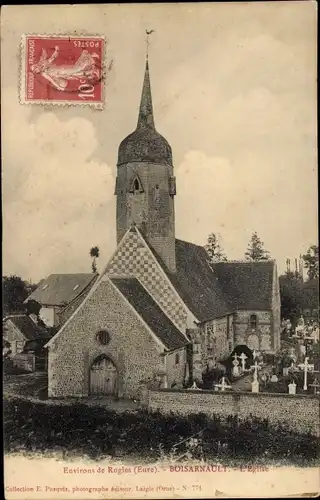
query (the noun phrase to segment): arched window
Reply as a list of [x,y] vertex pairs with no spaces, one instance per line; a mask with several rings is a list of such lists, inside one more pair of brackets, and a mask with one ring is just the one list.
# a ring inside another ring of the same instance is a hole
[[129,192],[135,194],[139,194],[143,192],[143,187],[140,179],[137,173],[131,181],[130,185]]
[[175,356],[175,364],[178,365],[180,361],[180,358],[178,352]]
[[256,330],[257,326],[257,316],[254,314],[253,313],[250,317],[250,329],[252,330]]
[[96,338],[99,343],[103,345],[107,345],[110,341],[110,336],[109,332],[105,330],[102,330],[97,333]]

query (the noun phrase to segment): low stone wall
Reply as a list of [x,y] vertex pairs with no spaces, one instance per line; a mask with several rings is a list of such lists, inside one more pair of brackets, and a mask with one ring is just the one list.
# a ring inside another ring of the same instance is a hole
[[26,372],[34,372],[35,370],[35,354],[31,353],[20,353],[22,354],[17,354],[12,357],[12,362],[14,366]]
[[217,392],[206,390],[199,391],[164,389],[148,391],[148,408],[152,410],[158,410],[164,413],[173,413],[185,415],[195,413],[202,413],[212,416],[226,417],[230,415],[237,415],[240,419],[252,416],[263,419],[267,419],[274,424],[280,423],[295,431],[302,433],[310,432],[314,435],[320,436],[319,413],[319,398],[308,395],[290,395],[270,393],[226,392]]

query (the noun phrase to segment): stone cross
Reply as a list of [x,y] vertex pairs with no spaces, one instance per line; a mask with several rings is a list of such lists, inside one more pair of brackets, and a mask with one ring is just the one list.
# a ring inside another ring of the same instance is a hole
[[216,388],[217,387],[221,388],[221,391],[224,392],[226,388],[230,388],[231,390],[232,386],[228,384],[225,378],[226,377],[222,377],[221,382],[222,383],[216,384]]
[[310,387],[314,387],[314,395],[317,395],[318,391],[317,390],[318,387],[319,389],[320,385],[317,378],[316,377],[314,381],[311,385],[310,383]]
[[305,357],[304,363],[299,365],[299,367],[303,368],[304,372],[304,384],[303,388],[306,392],[307,388],[307,374],[309,366],[311,368],[315,367],[313,366],[315,365],[308,364],[308,357]]
[[247,358],[247,357],[243,351],[240,357],[242,365],[242,370],[244,373],[245,369],[245,361]]
[[188,389],[191,390],[201,390],[196,384],[195,380],[193,383],[193,385]]
[[253,379],[255,383],[256,382],[258,381],[258,370],[262,368],[258,365],[257,361],[255,361],[255,364],[250,367],[254,369]]

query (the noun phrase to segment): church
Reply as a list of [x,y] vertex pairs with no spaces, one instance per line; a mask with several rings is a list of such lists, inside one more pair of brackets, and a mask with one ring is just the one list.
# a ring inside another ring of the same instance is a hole
[[153,109],[148,58],[147,58],[136,130],[122,141],[119,147],[115,190],[117,213],[116,219],[117,245],[115,252],[80,304],[72,312],[55,336],[47,343],[48,355],[48,397],[86,397],[92,395],[114,395],[120,397],[137,398],[142,384],[158,383],[161,388],[180,388],[190,386],[194,380],[200,380],[203,370],[228,357],[236,345],[246,345],[252,349],[273,353],[280,348],[280,297],[276,263],[272,261],[246,262],[230,261],[211,264],[203,247],[176,238],[174,201],[180,187],[176,185],[171,147],[165,138],[156,131]]

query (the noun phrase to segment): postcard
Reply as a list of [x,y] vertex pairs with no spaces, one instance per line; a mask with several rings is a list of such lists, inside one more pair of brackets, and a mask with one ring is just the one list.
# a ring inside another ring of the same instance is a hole
[[3,373],[5,498],[9,500],[34,500],[315,497],[319,494],[320,380],[319,320],[319,267],[317,222],[316,3],[312,1],[46,5],[1,7],[1,89],[3,228]]

